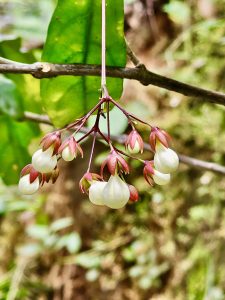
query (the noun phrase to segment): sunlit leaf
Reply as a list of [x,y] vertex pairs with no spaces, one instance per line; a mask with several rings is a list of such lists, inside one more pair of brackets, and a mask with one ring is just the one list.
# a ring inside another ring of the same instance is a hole
[[[46,43],[44,48],[43,61],[47,61],[55,63],[70,63],[101,64],[101,0],[85,0],[81,1],[63,0],[59,0],[50,24]],[[97,102],[100,95],[100,78],[96,77],[82,77],[62,76],[54,78],[42,80],[41,88],[43,103],[49,116],[56,126],[62,126],[83,114]],[[123,5],[123,1],[118,0],[107,1],[107,65],[112,66],[124,66],[126,61],[126,50],[124,42],[123,29],[124,24]],[[108,87],[111,95],[116,99],[121,96],[122,88],[122,79],[111,79],[108,79]]]

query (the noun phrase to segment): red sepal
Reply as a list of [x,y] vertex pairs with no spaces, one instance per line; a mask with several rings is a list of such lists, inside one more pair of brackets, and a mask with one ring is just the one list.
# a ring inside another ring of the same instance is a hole
[[143,170],[143,174],[145,179],[149,185],[153,186],[154,182],[152,178],[152,176],[154,173],[153,165],[153,161],[145,161],[145,165]]
[[137,189],[132,185],[128,185],[129,190],[130,192],[130,196],[129,200],[132,202],[137,202],[139,199],[139,195]]
[[157,127],[152,127],[150,135],[149,140],[150,145],[153,151],[155,151],[156,144],[157,140],[167,148],[169,147],[169,143],[171,140],[171,138],[169,134],[165,131]]
[[55,132],[50,133],[44,136],[40,143],[42,146],[43,151],[46,151],[49,147],[53,146],[53,155],[57,154],[59,148],[61,144],[61,133],[59,131],[55,131]]
[[21,172],[20,177],[22,177],[29,174],[30,175],[29,180],[30,178],[30,183],[33,183],[40,174],[38,171],[36,171],[32,165],[33,164],[29,164],[27,165],[23,168]]
[[101,168],[101,175],[103,175],[103,172],[106,164],[111,175],[115,175],[117,171],[120,172],[120,171],[126,173],[124,174],[128,174],[129,172],[129,167],[127,163],[123,157],[116,152],[116,150],[112,150],[104,162],[102,163]]

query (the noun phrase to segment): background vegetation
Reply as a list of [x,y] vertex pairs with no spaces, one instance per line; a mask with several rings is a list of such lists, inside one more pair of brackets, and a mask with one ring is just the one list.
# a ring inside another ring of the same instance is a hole
[[[39,80],[27,75],[0,75],[0,174],[1,180],[0,191],[0,299],[50,299],[59,300],[99,299],[207,300],[225,300],[225,260],[224,256],[225,236],[225,178],[218,174],[181,165],[169,186],[150,188],[143,180],[141,166],[134,164],[130,178],[140,191],[141,199],[137,204],[127,206],[124,210],[115,211],[94,206],[78,191],[78,182],[84,171],[87,157],[69,164],[61,164],[60,178],[54,186],[45,188],[42,193],[33,197],[21,197],[13,184],[17,182],[20,169],[30,160],[30,155],[38,145],[41,136],[53,128],[22,121],[24,110],[44,113],[40,101]],[[126,0],[125,5],[125,33],[131,47],[146,66],[158,73],[206,88],[225,91],[225,37],[224,0],[199,0],[195,1],[163,0]],[[224,107],[210,104],[202,104],[193,99],[187,99],[181,95],[150,86],[146,88],[137,82],[125,80],[122,104],[151,123],[166,129],[173,137],[174,147],[178,152],[225,165],[225,129]],[[40,61],[48,25],[57,1],[45,0],[0,0],[0,55],[9,59],[29,63]],[[114,110],[114,133],[118,134],[127,130],[123,120]],[[105,147],[98,143],[97,167],[102,160]],[[146,128],[138,127],[148,139]],[[87,142],[85,147],[87,154],[90,146]]]

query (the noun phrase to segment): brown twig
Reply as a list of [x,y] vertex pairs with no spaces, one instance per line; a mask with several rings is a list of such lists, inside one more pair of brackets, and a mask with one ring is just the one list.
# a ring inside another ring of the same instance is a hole
[[[207,170],[215,172],[222,174],[225,174],[225,167],[221,165],[211,162],[209,162],[201,160],[181,154],[179,154],[179,156],[180,162],[193,167],[195,168]],[[24,120],[29,120],[34,122],[47,124],[52,125],[51,121],[49,120],[48,116],[44,115],[41,115],[30,112],[25,112],[24,115]],[[111,140],[116,142],[123,143],[127,140],[127,135],[123,135],[117,136],[111,135]],[[145,143],[144,145],[144,149],[147,150],[152,151],[152,150],[149,144]],[[80,132],[87,133],[90,129],[83,127]],[[101,139],[101,135],[100,137],[98,133],[97,138]]]
[[[225,105],[225,94],[223,93],[205,89],[178,81],[152,72],[146,69],[145,65],[141,64],[134,68],[107,67],[106,73],[108,77],[123,78],[136,80],[145,85],[153,85],[191,97],[198,98],[203,103],[213,103]],[[29,74],[30,74],[39,79],[59,76],[63,75],[84,76],[101,76],[101,65],[67,64],[62,64],[42,63],[38,62],[31,64],[23,64],[11,61],[8,63],[0,63],[0,73]]]

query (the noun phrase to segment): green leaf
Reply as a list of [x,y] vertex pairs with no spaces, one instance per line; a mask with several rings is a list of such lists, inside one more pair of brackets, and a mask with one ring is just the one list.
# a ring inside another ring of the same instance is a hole
[[6,78],[2,76],[0,76],[0,114],[5,114],[15,118],[20,118],[23,114],[23,103],[22,98],[16,87],[15,83],[9,79]]
[[[66,0],[59,0],[51,21],[48,32],[47,40],[45,45],[42,60],[54,63],[70,63],[97,64],[101,63],[101,0],[84,0],[80,1]],[[47,112],[55,126],[60,127],[72,121],[86,112],[97,103],[100,93],[100,77],[85,77],[61,76],[54,78],[41,80],[41,92],[44,106]],[[124,24],[123,1],[119,0],[107,1],[107,42],[106,40],[107,50],[106,61],[108,66],[124,66],[126,62],[126,50],[123,29]],[[123,82],[121,79],[109,78],[107,84],[111,96],[116,99],[121,96]]]
[[[39,82],[40,81],[29,75],[17,74],[7,74],[6,77],[13,81],[18,91],[22,97],[22,104],[21,111],[22,109],[38,113],[42,113],[42,108],[40,98],[40,91]],[[17,38],[16,39],[6,40],[0,41],[0,56],[12,60],[24,63],[32,63],[36,60],[32,52],[28,52],[24,53],[21,52],[22,42],[21,44],[21,39]]]
[[18,181],[20,172],[23,167],[30,162],[30,156],[27,149],[30,142],[33,137],[39,134],[39,130],[37,125],[33,124],[21,123],[14,121],[8,116],[0,116],[0,152],[0,176],[6,184],[16,184]]

